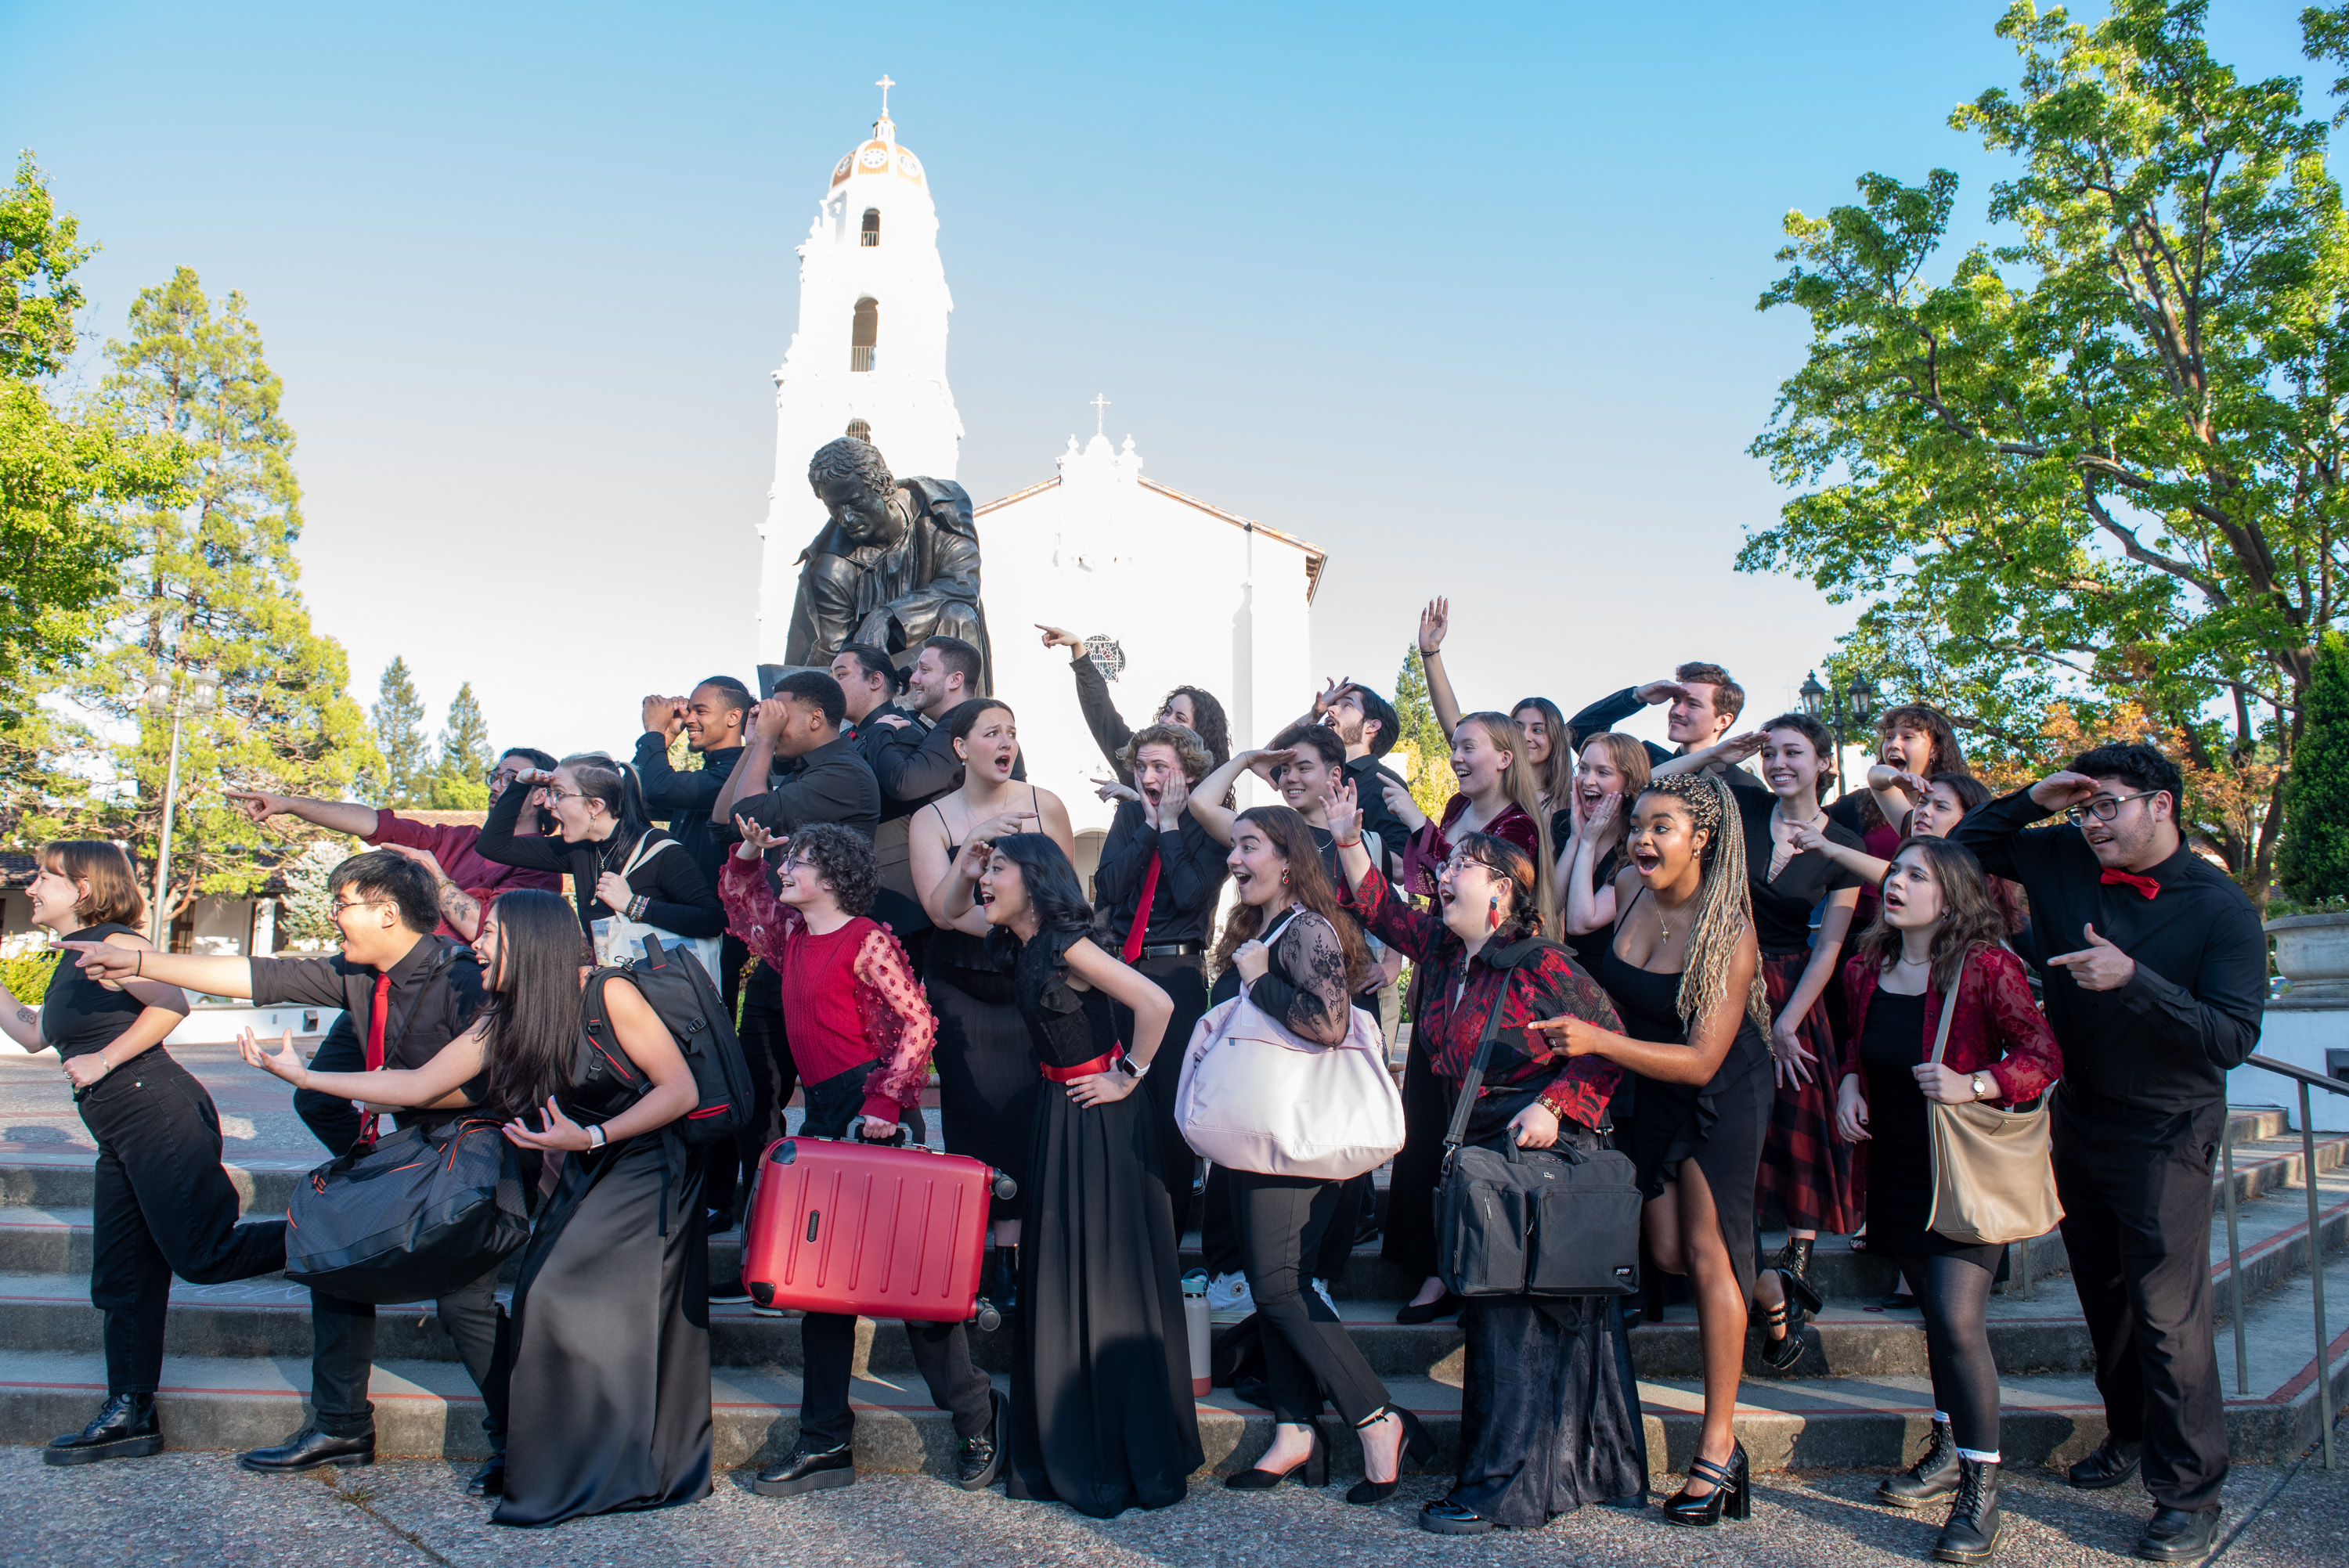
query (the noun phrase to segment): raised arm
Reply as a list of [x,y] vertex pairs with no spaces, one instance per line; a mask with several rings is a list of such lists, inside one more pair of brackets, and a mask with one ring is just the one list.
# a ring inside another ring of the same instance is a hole
[[250,790],[225,790],[222,795],[256,824],[264,824],[282,814],[336,831],[363,838],[374,837],[379,829],[378,809],[349,802],[331,801]]
[[1037,624],[1046,649],[1060,646],[1068,648],[1081,711],[1097,746],[1122,782],[1132,783],[1131,771],[1119,759],[1120,754],[1130,742],[1133,731],[1115,708],[1098,665],[1087,655],[1082,639],[1062,628]]
[[239,1045],[243,1059],[294,1086],[334,1098],[401,1109],[430,1107],[460,1091],[484,1070],[486,1022],[478,1022],[420,1067],[352,1073],[310,1071],[294,1046],[291,1029],[282,1032],[279,1050],[273,1052],[249,1028],[240,1033]]
[[484,859],[501,864],[559,872],[569,869],[568,851],[559,840],[517,837],[515,830],[523,807],[540,786],[553,781],[552,772],[527,767],[517,772],[513,780],[491,807],[476,843],[476,851]]
[[1766,740],[1766,735],[1762,730],[1727,737],[1709,747],[1695,748],[1653,765],[1651,776],[1697,771],[1717,762],[1728,767],[1735,767],[1756,754]]
[[1418,644],[1431,703],[1441,731],[1447,741],[1452,739],[1462,713],[1442,657],[1442,645],[1448,630],[1448,598],[1441,596],[1431,599],[1420,616]]
[[[246,998],[254,995],[253,960],[242,957],[217,957],[159,953],[144,943],[119,943],[110,939],[101,942],[51,943],[52,949],[67,955],[61,962],[75,962],[94,979],[129,990],[129,983],[141,980],[197,994]],[[168,1005],[168,997],[158,991],[160,1005]],[[343,1006],[338,996],[327,1006]]]
[[758,825],[744,820],[737,823],[743,839],[722,862],[719,892],[732,932],[750,951],[780,973],[789,940],[805,928],[799,912],[780,903],[768,884],[761,861],[764,851],[778,842]]
[[1620,796],[1611,793],[1601,798],[1587,820],[1577,825],[1558,864],[1557,882],[1566,889],[1565,923],[1569,934],[1581,936],[1610,926],[1616,919],[1619,906],[1615,880],[1603,886],[1593,885],[1599,851],[1596,847],[1603,830],[1621,809]]
[[1879,887],[1889,870],[1889,862],[1830,839],[1816,824],[1799,824],[1792,832],[1791,841],[1798,851],[1817,851],[1845,871],[1858,878],[1869,887]]
[[1190,790],[1188,803],[1190,813],[1215,840],[1227,846],[1232,842],[1237,811],[1221,804],[1232,791],[1242,774],[1253,770],[1262,775],[1270,768],[1294,759],[1294,751],[1257,748],[1238,752],[1210,773]]

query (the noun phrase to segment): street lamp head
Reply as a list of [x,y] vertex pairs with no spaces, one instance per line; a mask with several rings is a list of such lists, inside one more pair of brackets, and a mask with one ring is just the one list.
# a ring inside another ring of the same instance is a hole
[[171,711],[172,705],[172,689],[168,682],[159,680],[146,686],[140,698],[140,705],[150,713],[158,717],[167,716]]
[[216,696],[220,682],[219,674],[210,671],[198,671],[191,674],[190,680],[191,710],[199,715],[211,713],[216,706]]
[[1864,726],[1872,718],[1878,692],[1877,688],[1864,673],[1855,675],[1848,689],[1852,713],[1857,723]]
[[1803,711],[1810,717],[1818,718],[1823,716],[1825,700],[1827,695],[1826,689],[1817,681],[1815,670],[1806,674],[1806,678],[1798,691]]

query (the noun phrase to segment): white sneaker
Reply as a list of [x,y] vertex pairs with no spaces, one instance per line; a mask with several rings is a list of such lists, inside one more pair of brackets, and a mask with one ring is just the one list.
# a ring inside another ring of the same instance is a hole
[[1312,1289],[1330,1308],[1333,1316],[1338,1315],[1329,1286],[1329,1282],[1322,1278],[1313,1278],[1310,1283]]
[[1211,1280],[1206,1295],[1211,1323],[1226,1325],[1238,1322],[1252,1315],[1256,1310],[1248,1283],[1244,1274],[1236,1272]]

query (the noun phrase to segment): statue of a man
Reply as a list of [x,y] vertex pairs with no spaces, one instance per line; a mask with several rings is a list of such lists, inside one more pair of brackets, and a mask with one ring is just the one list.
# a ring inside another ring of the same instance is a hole
[[979,599],[981,561],[968,492],[957,483],[923,477],[895,480],[876,447],[845,436],[817,449],[809,469],[810,485],[829,511],[829,521],[800,558],[802,568],[786,646],[786,664],[823,667],[848,642],[868,643],[898,655],[936,634],[957,637],[978,647],[983,659],[981,691],[990,689],[991,660]]

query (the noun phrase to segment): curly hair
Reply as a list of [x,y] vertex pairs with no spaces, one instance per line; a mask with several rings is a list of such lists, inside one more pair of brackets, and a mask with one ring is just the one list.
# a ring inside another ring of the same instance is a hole
[[790,836],[787,852],[792,857],[804,859],[819,877],[831,886],[841,911],[854,917],[869,912],[879,886],[877,861],[871,841],[845,825],[833,821],[807,825]]
[[1158,744],[1174,750],[1188,783],[1195,785],[1218,764],[1201,736],[1185,727],[1166,724],[1151,726],[1134,733],[1116,758],[1120,766],[1131,774],[1143,747]]
[[[1962,845],[1945,838],[1911,836],[1894,851],[1893,860],[1913,851],[1922,857],[1941,896],[1941,911],[1930,942],[1929,963],[1934,988],[1945,995],[1957,984],[1965,956],[1975,948],[1999,945],[2007,934],[2006,920],[1992,893],[1991,884],[1975,856]],[[1874,921],[1855,943],[1857,954],[1881,972],[1902,955],[1902,932],[1888,923],[1881,904]]]
[[1193,728],[1212,759],[1210,771],[1228,760],[1231,753],[1228,718],[1219,700],[1203,688],[1192,686],[1178,686],[1168,692],[1158,710],[1162,714],[1179,697],[1187,697],[1191,703],[1195,722]]
[[[1709,834],[1702,856],[1702,877],[1677,1000],[1677,1012],[1691,1026],[1727,998],[1730,974],[1742,938],[1753,923],[1742,817],[1728,784],[1702,770],[1653,777],[1641,795],[1667,795],[1681,803],[1694,828]],[[1765,1033],[1771,1025],[1764,984],[1758,964],[1745,999],[1744,1012]]]
[[[1932,750],[1928,767],[1909,771],[1934,776],[1965,776],[1971,774],[1952,720],[1940,709],[1929,704],[1916,703],[1892,707],[1879,717],[1877,727],[1881,757],[1881,742],[1891,738],[1897,729],[1905,727],[1920,731],[1928,735]],[[1860,792],[1857,826],[1863,834],[1886,820],[1871,789]]]
[[826,481],[852,478],[866,488],[885,495],[894,489],[895,481],[877,448],[865,441],[845,435],[819,448],[811,459],[807,476],[812,488],[819,488]]

